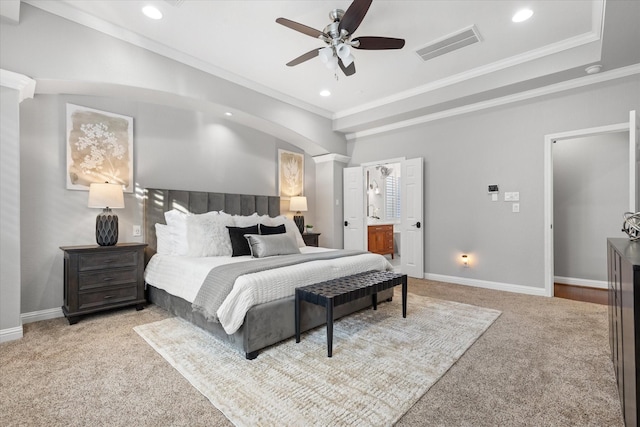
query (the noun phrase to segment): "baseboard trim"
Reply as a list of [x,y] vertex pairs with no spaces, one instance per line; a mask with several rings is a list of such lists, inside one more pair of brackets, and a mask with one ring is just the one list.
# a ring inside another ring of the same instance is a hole
[[547,296],[544,288],[535,288],[527,286],[497,282],[493,282],[489,281],[452,276],[441,275],[437,274],[425,273],[424,278],[430,280],[452,283],[462,285],[509,292],[540,296]]
[[50,309],[43,310],[21,314],[21,319],[23,324],[31,323],[33,322],[52,319],[56,318],[63,317],[63,313],[61,308],[54,308]]
[[567,277],[555,276],[554,279],[554,283],[576,286],[593,288],[602,289],[608,289],[608,284],[606,281],[602,281],[583,279]]
[[21,339],[23,336],[23,329],[22,325],[17,327],[4,329],[0,330],[0,343]]

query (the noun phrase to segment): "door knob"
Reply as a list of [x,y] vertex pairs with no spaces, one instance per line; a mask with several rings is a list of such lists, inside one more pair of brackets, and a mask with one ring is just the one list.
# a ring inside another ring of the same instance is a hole
[[413,226],[417,226],[415,227],[419,229],[421,228],[421,224],[419,221],[415,224],[413,224]]
[[348,225],[348,221],[344,221],[344,226],[347,227]]

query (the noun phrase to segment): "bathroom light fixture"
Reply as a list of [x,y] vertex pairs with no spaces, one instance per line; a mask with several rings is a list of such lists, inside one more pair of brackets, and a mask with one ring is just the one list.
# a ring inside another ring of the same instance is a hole
[[331,95],[331,92],[328,90],[324,90],[320,91],[320,96],[325,97],[327,97]]
[[144,15],[151,19],[158,20],[162,19],[163,15],[161,11],[155,7],[151,5],[148,5],[144,7],[143,6],[142,11]]
[[462,262],[464,266],[464,267],[468,267],[469,266],[468,261],[468,255],[464,254],[460,257],[462,257]]
[[517,12],[513,15],[512,20],[513,22],[518,23],[523,22],[529,19],[533,15],[533,11],[529,9],[522,9]]

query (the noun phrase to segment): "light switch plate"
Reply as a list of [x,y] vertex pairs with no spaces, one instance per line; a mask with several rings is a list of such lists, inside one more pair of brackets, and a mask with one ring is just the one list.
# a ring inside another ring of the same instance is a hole
[[516,213],[520,212],[520,204],[518,203],[513,203],[512,206],[512,212]]
[[510,201],[514,202],[515,201],[519,201],[519,192],[505,192],[504,195],[504,201]]

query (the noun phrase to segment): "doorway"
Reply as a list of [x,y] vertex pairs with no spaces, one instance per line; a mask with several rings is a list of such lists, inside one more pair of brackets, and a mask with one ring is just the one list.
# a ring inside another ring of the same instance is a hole
[[[577,224],[566,225],[573,221],[580,221],[584,219],[574,213],[565,218],[559,217],[554,219],[554,188],[569,195],[577,188],[586,188],[597,189],[597,185],[586,183],[577,183],[573,190],[554,186],[554,178],[562,179],[562,175],[554,176],[554,150],[559,147],[557,152],[559,159],[567,155],[561,151],[569,151],[577,149],[572,144],[581,143],[586,144],[601,141],[614,141],[626,137],[626,152],[624,156],[627,162],[626,175],[627,185],[620,183],[626,190],[624,209],[635,212],[637,208],[637,172],[638,150],[636,113],[632,110],[629,122],[613,125],[579,130],[545,136],[545,170],[544,174],[545,182],[544,188],[545,210],[545,292],[547,296],[554,296],[554,285],[556,277],[555,268],[556,261],[564,263],[559,273],[564,274],[568,271],[586,271],[590,268],[586,259],[572,260],[566,258],[566,253],[560,253],[556,256],[556,249],[562,252],[564,248],[563,244],[555,245],[555,226],[564,228],[558,231],[558,238],[564,238],[574,230],[567,231],[567,227],[572,227]],[[587,286],[598,288],[603,286],[604,280],[597,279],[585,282]],[[583,229],[572,235],[573,240],[588,239],[592,236],[583,236],[578,233],[589,233],[589,230]],[[583,204],[585,200],[599,201],[597,193],[586,197],[582,194]],[[592,212],[587,206],[577,207],[583,216]],[[606,253],[596,253],[596,264],[606,259]],[[585,241],[582,245],[597,246],[593,242],[589,243]],[[621,226],[624,211],[619,213]],[[591,174],[591,179],[595,178],[597,174]],[[604,237],[602,237],[602,247],[604,247]],[[575,264],[569,268],[566,264]],[[606,266],[601,269],[606,273]]]
[[[369,246],[369,227],[384,223],[387,228],[386,233],[391,233],[390,245],[395,249],[386,249],[395,258],[396,246],[400,261],[398,270],[411,277],[424,278],[424,233],[422,221],[423,211],[423,158],[409,159],[400,158],[367,163],[344,169],[344,249],[368,250]],[[394,173],[398,180],[389,179]],[[389,194],[385,192],[389,185]],[[399,215],[399,222],[395,217]]]

